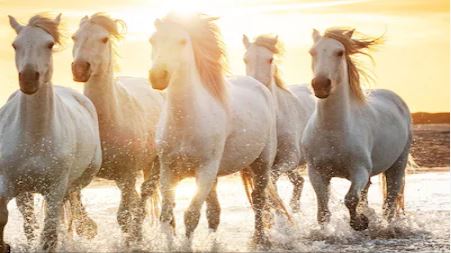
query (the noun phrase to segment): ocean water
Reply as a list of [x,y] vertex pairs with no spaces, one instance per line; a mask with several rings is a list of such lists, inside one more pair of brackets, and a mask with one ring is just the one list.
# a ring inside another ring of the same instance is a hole
[[[301,212],[294,215],[294,224],[288,223],[284,217],[275,217],[274,223],[269,232],[272,247],[269,251],[296,252],[390,252],[406,251],[425,252],[436,251],[449,252],[450,226],[450,174],[445,172],[425,173],[408,175],[406,183],[406,215],[395,222],[388,224],[382,217],[381,210],[382,200],[380,187],[377,176],[373,178],[369,193],[369,203],[370,209],[365,211],[370,220],[369,229],[361,232],[353,231],[348,224],[349,218],[348,211],[342,202],[350,184],[347,180],[332,179],[330,209],[332,213],[331,223],[324,228],[320,228],[316,222],[316,199],[307,177],[301,200]],[[90,217],[94,219],[98,226],[98,234],[94,239],[88,240],[75,235],[69,235],[61,228],[58,251],[78,252],[82,251],[99,252],[136,251],[141,252],[164,251],[223,252],[240,252],[259,251],[251,243],[254,223],[253,214],[238,176],[230,176],[219,179],[218,194],[222,209],[220,225],[216,233],[209,232],[203,207],[201,220],[191,242],[187,241],[184,237],[183,213],[195,191],[195,180],[188,179],[180,183],[177,189],[175,214],[177,227],[175,239],[170,247],[158,223],[149,218],[144,221],[144,241],[139,245],[134,245],[130,248],[126,247],[119,227],[116,221],[116,214],[120,196],[119,191],[114,185],[107,182],[95,182],[83,190],[82,197]],[[37,243],[28,244],[24,235],[22,227],[23,219],[16,207],[15,201],[11,201],[8,207],[10,216],[5,233],[6,241],[11,245],[13,251],[35,251],[39,249]],[[291,194],[291,183],[283,176],[278,183],[279,193],[287,204]],[[36,201],[37,212],[40,219],[42,229],[43,212],[40,201]]]

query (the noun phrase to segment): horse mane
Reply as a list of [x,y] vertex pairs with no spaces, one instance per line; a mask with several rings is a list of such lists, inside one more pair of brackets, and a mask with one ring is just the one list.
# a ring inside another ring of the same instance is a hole
[[274,55],[276,60],[275,63],[275,69],[274,76],[275,84],[279,87],[283,89],[286,89],[286,85],[281,76],[281,72],[279,66],[279,62],[285,51],[285,49],[283,43],[279,40],[277,36],[272,35],[268,34],[262,34],[264,35],[260,35],[255,39],[254,43],[255,45],[263,47],[271,51]]
[[219,100],[222,104],[226,104],[226,90],[224,76],[227,69],[225,48],[219,28],[215,22],[218,18],[199,13],[184,17],[173,14],[170,14],[161,20],[164,23],[169,23],[178,25],[184,29],[189,34],[191,41],[196,64],[202,83],[212,96]]
[[43,30],[53,37],[55,43],[61,45],[63,36],[58,28],[59,24],[54,21],[48,14],[42,13],[44,14],[38,14],[30,18],[29,22],[28,22],[27,26],[35,27],[39,28]]
[[116,40],[119,40],[123,38],[126,31],[126,25],[124,21],[119,19],[115,19],[111,18],[108,14],[100,12],[93,14],[88,20],[90,23],[95,24],[100,26],[109,32],[109,34],[113,36]]
[[372,60],[372,56],[369,54],[368,50],[374,49],[374,47],[378,45],[383,43],[382,37],[373,38],[362,34],[358,33],[358,38],[353,37],[356,33],[354,29],[344,28],[330,28],[325,32],[324,37],[330,38],[338,41],[344,46],[345,50],[345,55],[348,68],[349,84],[352,92],[359,101],[364,102],[366,101],[366,97],[361,87],[360,82],[360,77],[363,76],[366,80],[371,79],[371,73],[364,68],[360,62],[356,60],[353,56],[358,55],[363,55],[367,56]]

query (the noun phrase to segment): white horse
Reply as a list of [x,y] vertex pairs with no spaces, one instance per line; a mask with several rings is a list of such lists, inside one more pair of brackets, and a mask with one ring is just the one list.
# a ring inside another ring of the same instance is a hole
[[135,189],[136,179],[140,170],[148,171],[146,178],[152,178],[146,182],[154,187],[147,187],[147,192],[143,192],[143,199],[147,196],[150,190],[157,187],[159,169],[155,141],[155,131],[163,102],[163,97],[160,92],[152,89],[146,78],[121,77],[114,80],[113,73],[114,42],[122,37],[120,26],[126,26],[121,20],[115,20],[104,14],[98,13],[90,17],[86,16],[81,20],[79,28],[72,37],[74,42],[72,70],[74,81],[85,83],[84,94],[92,100],[96,108],[98,114],[103,153],[102,167],[97,176],[115,181],[121,192],[121,201],[117,216],[117,220],[122,230],[127,236],[127,240],[140,240],[144,207],[143,203]]
[[299,98],[286,87],[281,77],[279,67],[277,64],[278,57],[283,53],[283,48],[277,36],[265,35],[259,35],[252,44],[246,35],[243,35],[243,43],[246,49],[244,57],[244,61],[246,65],[246,73],[259,81],[268,87],[274,97],[276,105],[277,123],[277,133],[278,145],[277,154],[272,169],[272,178],[275,183],[282,173],[286,173],[293,186],[293,192],[290,204],[293,211],[299,211],[300,201],[299,201],[304,183],[304,179],[300,174],[298,167],[305,164],[305,160],[301,150],[301,145],[302,135],[308,120],[314,109],[314,100],[312,95],[306,87],[298,86],[308,92],[299,92]]
[[345,198],[345,204],[349,210],[351,227],[356,230],[365,230],[368,226],[368,218],[356,207],[366,201],[368,188],[370,184],[370,177],[382,173],[386,178],[387,191],[384,206],[384,214],[388,220],[392,220],[395,215],[397,206],[403,206],[403,198],[405,170],[412,138],[411,127],[411,117],[408,107],[399,96],[389,90],[374,90],[366,97],[362,91],[360,84],[361,73],[353,56],[361,54],[368,54],[367,50],[379,43],[379,39],[361,38],[352,38],[354,30],[340,29],[328,29],[322,37],[315,29],[313,35],[314,45],[311,50],[314,77],[312,81],[315,96],[319,98],[316,109],[309,121],[304,134],[303,143],[308,163],[309,177],[317,196],[318,212],[318,222],[322,224],[327,223],[331,217],[328,209],[329,185],[331,177],[342,177],[351,181],[351,186]]
[[[215,190],[218,176],[228,175],[239,171],[246,167],[251,168],[255,185],[252,195],[255,218],[255,227],[254,240],[259,245],[268,245],[268,241],[264,229],[262,212],[266,199],[265,189],[268,185],[270,169],[274,159],[277,147],[275,113],[275,109],[270,91],[253,78],[243,77],[225,79],[223,74],[225,57],[219,30],[214,22],[215,18],[199,14],[187,17],[181,17],[171,14],[162,19],[155,21],[156,31],[151,38],[153,66],[149,73],[149,77],[154,88],[166,89],[167,97],[157,131],[157,142],[161,166],[160,179],[162,198],[162,212],[160,218],[164,229],[168,229],[170,225],[175,226],[173,213],[176,184],[185,177],[196,177],[197,192],[184,216],[187,237],[190,238],[199,221],[201,207],[207,199],[207,217],[211,215],[218,217],[220,209]],[[215,231],[219,223],[219,219],[209,220],[209,228]]]
[[[98,127],[97,115],[94,106],[88,98],[73,90],[63,87],[53,86],[51,81],[53,69],[52,50],[55,44],[60,44],[60,35],[58,28],[60,21],[60,14],[55,20],[41,15],[36,15],[30,19],[26,26],[21,25],[13,17],[9,16],[11,26],[16,31],[17,36],[13,43],[16,54],[16,65],[19,75],[20,91],[15,92],[0,110],[0,166],[1,170],[0,181],[0,252],[9,251],[9,246],[4,243],[4,228],[8,220],[7,202],[20,194],[35,192],[43,195],[47,203],[44,228],[41,237],[41,245],[44,251],[54,251],[57,244],[57,228],[64,198],[74,191],[78,191],[89,183],[98,171],[101,163],[101,148]],[[29,194],[25,201],[30,203],[32,199]]]

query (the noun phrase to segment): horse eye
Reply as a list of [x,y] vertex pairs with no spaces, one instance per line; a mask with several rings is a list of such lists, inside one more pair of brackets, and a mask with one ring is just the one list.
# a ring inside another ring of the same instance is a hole
[[54,42],[49,42],[51,43],[48,43],[47,47],[50,49],[52,49],[54,46]]
[[76,37],[74,36],[73,36],[70,38],[74,41],[76,41]]
[[341,50],[336,53],[336,54],[338,57],[342,57],[344,53],[344,52],[345,51]]
[[12,47],[16,50],[17,48],[16,44],[12,43]]
[[181,39],[179,42],[179,44],[183,46],[184,45],[185,45],[187,41],[185,40],[187,39]]
[[273,62],[273,58],[270,58],[268,61],[269,64],[272,64]]
[[101,39],[101,42],[105,44],[108,42],[109,38],[107,37],[105,37]]

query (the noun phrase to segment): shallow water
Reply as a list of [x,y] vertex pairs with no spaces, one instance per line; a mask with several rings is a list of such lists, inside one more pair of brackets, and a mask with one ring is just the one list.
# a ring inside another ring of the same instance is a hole
[[[449,252],[450,224],[450,174],[441,172],[408,175],[406,185],[406,216],[393,224],[388,224],[381,218],[381,206],[382,200],[377,176],[373,180],[369,194],[370,210],[366,211],[370,218],[370,228],[362,232],[353,231],[348,224],[348,212],[342,201],[350,184],[346,180],[336,179],[332,180],[332,195],[330,203],[332,214],[331,224],[321,230],[316,222],[316,199],[307,178],[301,201],[301,213],[295,215],[296,225],[291,225],[282,217],[277,217],[270,233],[273,246],[271,251],[316,252],[358,252],[439,251]],[[204,252],[209,251],[245,252],[254,250],[250,242],[253,229],[253,213],[248,203],[239,177],[231,176],[219,179],[218,194],[222,206],[221,223],[216,233],[209,233],[203,209],[200,223],[195,233],[191,246],[184,239],[183,212],[195,190],[194,180],[184,180],[177,189],[177,205],[175,211],[177,226],[177,235],[172,250]],[[98,223],[98,235],[92,240],[86,240],[75,235],[71,237],[61,233],[58,251],[73,251],[110,252],[126,250],[115,216],[119,201],[119,190],[111,184],[97,182],[83,190],[83,200],[90,215]],[[13,251],[32,251],[37,249],[37,245],[27,245],[22,226],[22,218],[16,207],[15,202],[11,201],[8,207],[10,215],[6,231],[6,241],[11,244]],[[168,251],[166,241],[158,225],[152,224],[149,218],[145,222],[145,238],[143,244],[134,246],[134,250],[153,251]],[[287,204],[291,194],[291,185],[285,177],[278,182],[280,194]],[[38,208],[38,216],[42,218],[42,209]]]

